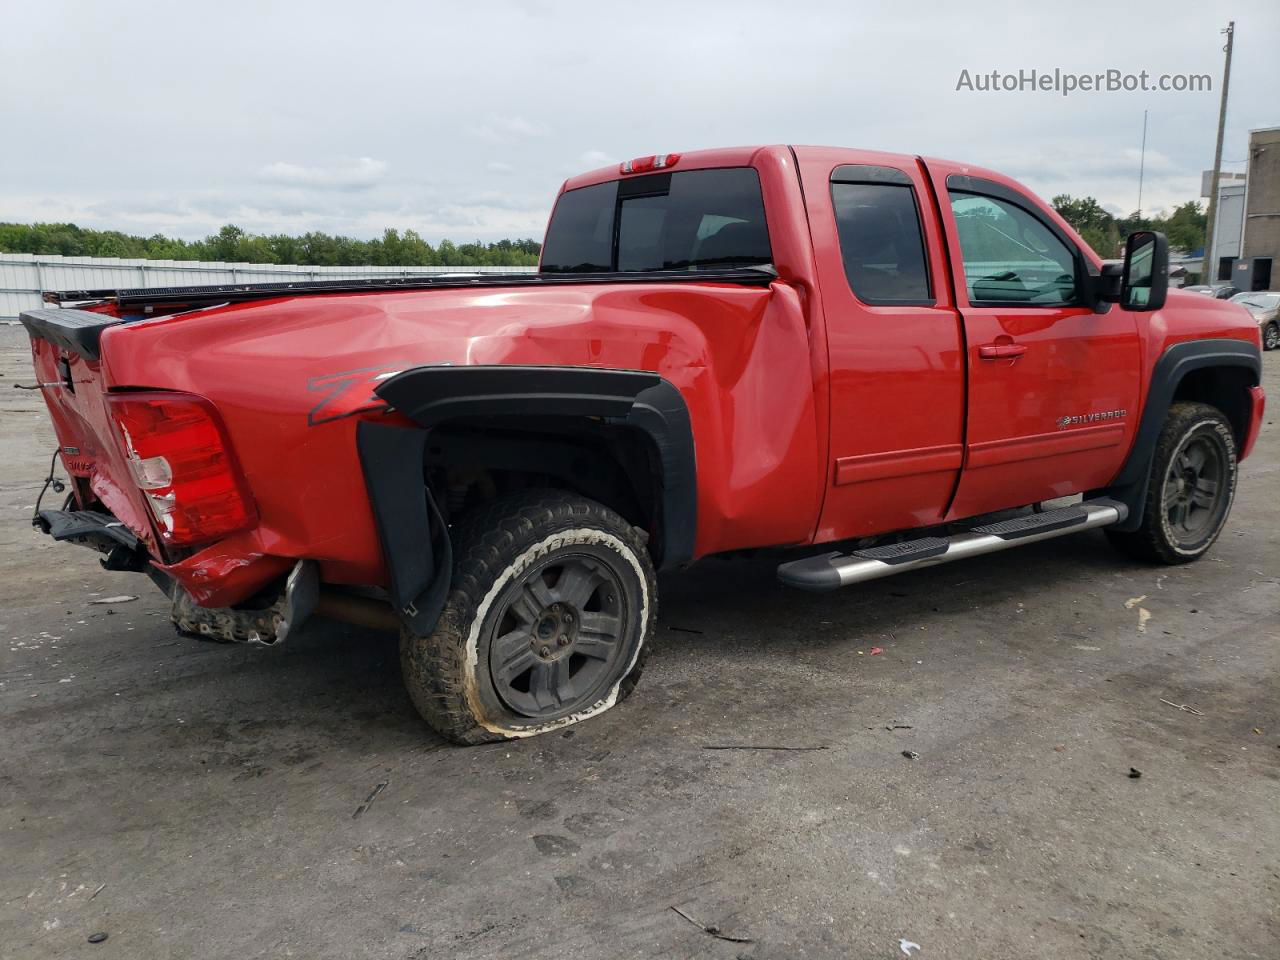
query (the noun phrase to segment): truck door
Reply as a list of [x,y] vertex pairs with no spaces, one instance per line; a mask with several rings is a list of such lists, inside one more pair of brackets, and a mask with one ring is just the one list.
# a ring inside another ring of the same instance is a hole
[[921,166],[913,158],[821,148],[796,148],[817,269],[829,356],[830,456],[827,490],[816,536],[820,542],[938,523],[954,490],[962,463],[964,383],[961,331],[946,272],[942,236]]
[[960,518],[1064,496],[1106,485],[1119,469],[1136,427],[1140,364],[1136,317],[1115,305],[1100,315],[1087,305],[1082,286],[1093,262],[1044,206],[1011,181],[973,174],[955,165],[928,160],[928,169],[940,204],[967,346],[968,396],[964,469],[948,518]]

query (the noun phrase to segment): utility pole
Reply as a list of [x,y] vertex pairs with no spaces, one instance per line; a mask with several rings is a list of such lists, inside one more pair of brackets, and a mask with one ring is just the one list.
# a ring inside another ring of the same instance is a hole
[[1225,59],[1213,170],[1211,176],[1209,201],[1206,213],[1206,227],[1201,276],[1201,283],[1211,283],[1216,279],[1217,265],[1213,252],[1221,160],[1225,128],[1234,33],[1234,21],[1230,21],[1227,28],[1222,32],[1226,34]]
[[1142,199],[1143,185],[1145,162],[1145,148],[1147,136],[1147,129],[1148,111],[1144,110],[1142,137],[1142,142],[1140,156],[1140,166],[1138,190],[1137,219],[1141,221]]

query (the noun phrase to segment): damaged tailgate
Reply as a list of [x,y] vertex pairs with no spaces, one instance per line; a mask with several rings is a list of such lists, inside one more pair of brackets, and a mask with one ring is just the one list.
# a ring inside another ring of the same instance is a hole
[[[87,310],[47,308],[22,312],[19,319],[30,334],[34,369],[59,442],[57,453],[76,490],[75,500],[81,505],[100,502],[111,515],[104,523],[118,522],[138,542],[153,556],[160,556],[149,514],[116,439],[104,398],[110,387],[101,355],[101,336],[104,330],[127,321],[120,318]],[[62,531],[73,529],[82,531],[93,517],[44,518],[43,523]],[[122,544],[112,531],[94,538]]]

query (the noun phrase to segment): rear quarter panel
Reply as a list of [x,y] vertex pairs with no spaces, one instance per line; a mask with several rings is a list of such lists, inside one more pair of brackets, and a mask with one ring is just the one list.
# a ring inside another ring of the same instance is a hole
[[356,419],[385,415],[371,392],[385,376],[414,366],[436,364],[589,366],[657,372],[680,390],[690,411],[697,457],[698,497],[697,554],[807,540],[817,511],[818,456],[809,339],[799,293],[784,283],[765,289],[726,285],[632,284],[308,297],[238,306],[110,328],[103,334],[102,353],[112,386],[181,390],[209,398],[219,410],[256,501],[261,524],[219,550],[318,559],[324,579],[337,583],[380,584],[386,578],[355,446]]

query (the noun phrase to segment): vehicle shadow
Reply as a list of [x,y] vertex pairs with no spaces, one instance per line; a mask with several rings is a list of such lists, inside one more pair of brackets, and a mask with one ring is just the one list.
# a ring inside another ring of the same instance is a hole
[[1092,532],[857,584],[827,593],[807,593],[778,583],[775,574],[777,563],[803,554],[775,554],[747,559],[708,559],[683,573],[663,576],[657,651],[674,647],[689,651],[712,648],[729,632],[744,646],[772,652],[802,642],[806,647],[848,641],[851,633],[871,638],[954,617],[958,629],[965,629],[964,618],[1022,601],[1032,606],[1045,598],[1046,588],[1074,582],[1086,594],[1098,577],[1152,569],[1125,559],[1108,546],[1102,534]]
[[[1086,594],[1099,576],[1113,576],[1126,566],[1098,534],[1080,536],[861,584],[826,594],[810,594],[780,585],[774,576],[779,555],[706,560],[687,571],[661,577],[662,604],[649,669],[654,676],[713,675],[726,656],[766,674],[781,661],[828,652],[838,657],[853,653],[851,646],[889,644],[927,625],[933,640],[946,630],[973,633],[1020,601],[1035,606],[1049,584],[1075,583]],[[420,720],[401,685],[396,635],[318,620],[284,646],[268,649],[202,644],[183,661],[199,669],[174,678],[167,686],[171,695],[190,696],[194,723],[226,724],[225,714],[251,718],[246,729],[261,725],[289,729],[316,749],[369,750],[421,749],[447,745]],[[646,683],[642,683],[635,702],[645,702]]]
[[[775,565],[804,551],[765,551],[751,558],[708,558],[690,569],[661,577],[659,621],[649,665],[651,677],[673,668],[713,669],[711,661],[727,655],[760,659],[757,669],[767,671],[773,658],[843,647],[859,637],[870,643],[943,619],[953,620],[956,630],[973,630],[973,617],[1021,598],[1032,604],[1044,596],[1047,584],[1077,583],[1087,591],[1090,579],[1123,570],[1127,562],[1110,550],[1100,534],[1088,533],[857,585],[827,594],[810,594],[780,585],[775,578]],[[183,718],[205,730],[217,725],[274,725],[337,744],[351,742],[354,730],[363,742],[442,743],[419,718],[402,687],[396,635],[319,619],[279,648],[245,647],[174,638],[163,624],[162,603],[155,602],[153,648],[137,633],[115,637],[99,655],[143,700],[180,704]],[[82,712],[111,714],[119,686],[83,690],[76,706]],[[54,705],[37,699],[20,707],[22,713],[38,714]],[[29,535],[25,519],[4,524],[25,536]],[[23,591],[44,589],[24,580]],[[151,676],[155,658],[161,658],[159,673]]]

